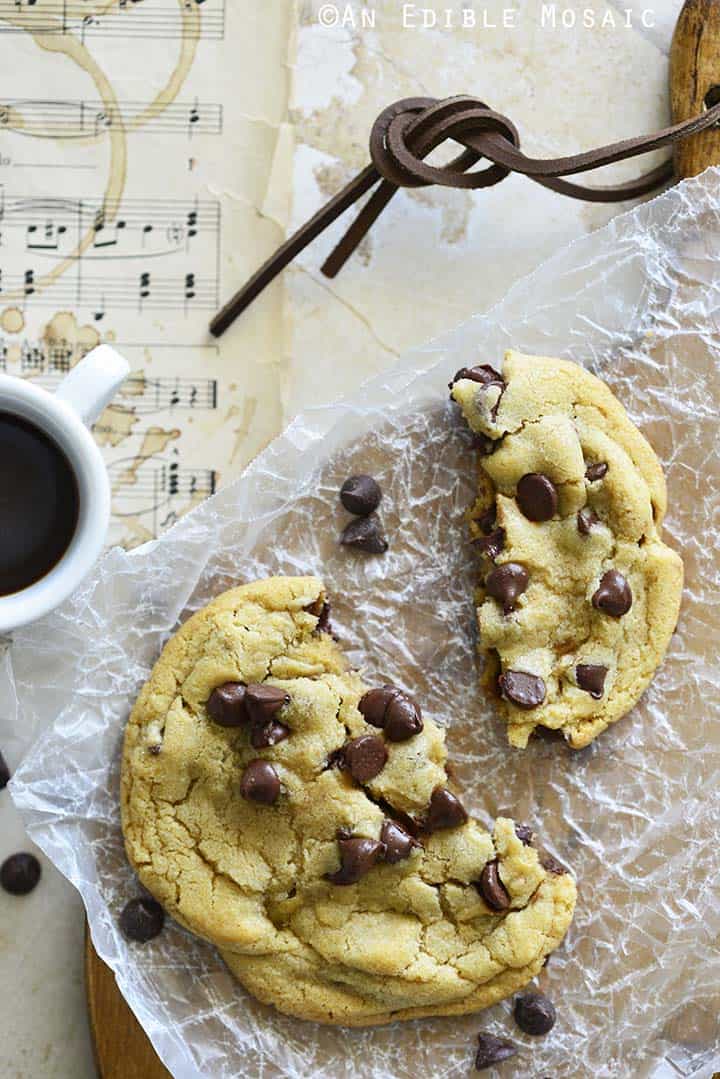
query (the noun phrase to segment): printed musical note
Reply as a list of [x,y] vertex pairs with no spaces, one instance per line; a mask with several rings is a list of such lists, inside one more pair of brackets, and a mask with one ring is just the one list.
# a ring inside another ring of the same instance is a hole
[[35,290],[34,283],[34,270],[26,270],[24,274],[23,289],[25,297],[28,297],[34,294]]

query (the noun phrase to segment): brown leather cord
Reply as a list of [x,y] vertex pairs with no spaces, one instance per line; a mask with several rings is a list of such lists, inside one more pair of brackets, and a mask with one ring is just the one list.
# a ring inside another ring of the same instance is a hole
[[[440,100],[427,97],[407,98],[388,106],[377,118],[370,134],[370,156],[373,161],[279,248],[217,314],[210,324],[210,332],[218,338],[266,286],[309,244],[377,183],[377,188],[320,269],[327,277],[335,277],[400,187],[441,186],[470,190],[493,186],[515,171],[564,196],[595,202],[617,202],[638,198],[673,180],[672,158],[630,182],[592,188],[565,178],[640,155],[674,143],[720,122],[720,102],[698,116],[648,135],[628,139],[564,158],[532,159],[520,150],[520,137],[513,123],[478,99],[463,95]],[[424,159],[449,138],[463,148],[459,154],[443,166],[430,166]],[[489,162],[485,167],[469,171],[482,160]]]

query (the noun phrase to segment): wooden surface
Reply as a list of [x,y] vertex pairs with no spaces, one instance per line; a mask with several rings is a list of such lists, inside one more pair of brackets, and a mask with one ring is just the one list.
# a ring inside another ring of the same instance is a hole
[[93,1041],[99,1079],[171,1079],[170,1074],[157,1057],[147,1037],[125,1002],[117,987],[113,973],[98,957],[91,943],[90,936],[86,932],[85,951],[85,972],[90,1029]]
[[[720,102],[720,0],[686,0],[676,25],[670,52],[670,90],[673,122],[679,122],[699,114],[706,106],[706,95],[711,91],[707,104],[712,105]],[[713,127],[678,143],[674,152],[675,168],[678,179],[696,175],[711,165],[720,165],[720,127]]]

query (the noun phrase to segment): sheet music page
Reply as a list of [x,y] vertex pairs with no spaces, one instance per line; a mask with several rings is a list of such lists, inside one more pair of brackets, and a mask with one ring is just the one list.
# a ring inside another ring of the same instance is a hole
[[0,0],[0,35],[11,62],[0,69],[0,361],[4,369],[50,388],[96,343],[111,342],[130,360],[132,375],[95,427],[95,436],[107,459],[113,490],[111,541],[130,546],[149,539],[239,471],[279,428],[281,407],[276,372],[281,362],[280,289],[271,290],[219,343],[208,336],[207,323],[221,302],[282,238],[284,191],[290,172],[284,164],[287,58],[291,13],[283,0],[253,5],[213,0]]

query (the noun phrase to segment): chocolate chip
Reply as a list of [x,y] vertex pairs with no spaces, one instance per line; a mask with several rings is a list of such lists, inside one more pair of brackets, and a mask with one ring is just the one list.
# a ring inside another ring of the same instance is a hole
[[360,783],[365,783],[376,777],[382,770],[388,759],[388,754],[383,739],[378,736],[370,735],[363,735],[349,742],[344,749],[344,762],[354,779]]
[[331,752],[326,759],[324,770],[328,770],[334,767],[338,767],[342,770],[346,767],[344,747],[339,747]]
[[257,759],[250,762],[245,768],[242,775],[240,785],[240,793],[244,799],[264,805],[271,805],[275,803],[280,793],[281,786],[279,778],[275,769],[271,763],[262,759]]
[[159,935],[163,928],[165,917],[164,911],[161,905],[151,897],[143,896],[129,901],[124,908],[120,915],[119,922],[120,929],[126,938],[135,942],[144,943]]
[[600,581],[599,585],[592,598],[592,603],[595,608],[601,610],[613,617],[619,618],[629,611],[632,605],[632,593],[627,579],[617,570],[612,569],[605,572]]
[[337,885],[347,885],[355,883],[363,877],[380,859],[384,851],[383,844],[375,840],[360,837],[348,838],[337,838],[341,864],[340,869],[333,873],[326,875],[326,879]]
[[162,748],[161,744],[153,744],[148,747],[148,752],[152,755],[156,756],[160,754]]
[[546,852],[543,852],[539,859],[541,865],[546,871],[555,875],[563,875],[569,872],[567,868],[550,854]]
[[556,1019],[556,1010],[550,999],[540,992],[529,991],[516,997],[514,1002],[513,1013],[516,1024],[526,1034],[536,1036],[547,1034],[554,1026]]
[[575,669],[576,680],[579,688],[586,691],[595,699],[601,699],[604,692],[604,685],[608,670],[607,666],[588,664],[578,664]]
[[545,681],[540,677],[531,673],[508,670],[498,677],[498,684],[501,694],[504,698],[518,707],[527,710],[537,707],[544,702],[546,694]]
[[496,505],[492,504],[477,520],[477,525],[485,536],[491,533],[496,520]]
[[557,491],[552,481],[545,475],[541,473],[528,473],[521,478],[517,486],[517,501],[520,508],[525,517],[534,522],[543,522],[551,519],[557,511],[558,499]]
[[255,724],[264,724],[273,718],[282,707],[289,703],[290,697],[285,691],[277,687],[266,684],[253,684],[247,686],[245,698],[246,709],[251,721]]
[[518,563],[509,562],[498,566],[490,572],[485,583],[485,590],[487,594],[501,602],[505,615],[515,610],[517,598],[527,590],[529,575],[525,567]]
[[382,497],[382,490],[374,478],[368,475],[357,475],[349,477],[343,484],[340,491],[340,500],[347,511],[360,516],[366,516],[372,513],[378,506]]
[[384,861],[390,864],[395,864],[409,857],[413,849],[421,847],[420,843],[395,821],[386,818],[383,823],[380,835],[380,842],[385,845]]
[[214,722],[225,727],[237,727],[248,721],[248,714],[245,703],[246,693],[245,683],[229,681],[219,686],[213,690],[207,703],[207,711]]
[[389,544],[382,534],[378,518],[374,514],[367,517],[359,518],[349,523],[343,531],[340,538],[340,544],[371,554],[380,554],[387,551]]
[[478,365],[471,368],[465,367],[458,370],[449,384],[449,388],[452,389],[455,383],[462,379],[467,379],[481,384],[485,386],[498,385],[505,388],[505,382],[501,374],[489,365]]
[[503,549],[505,540],[505,533],[503,528],[497,528],[484,537],[478,537],[473,541],[480,553],[494,561]]
[[478,451],[481,456],[489,456],[494,450],[496,444],[494,440],[483,434],[477,433],[473,433],[472,443],[474,448]]
[[8,857],[0,867],[0,884],[5,891],[16,896],[25,895],[33,891],[39,881],[41,874],[41,867],[37,858],[32,853],[19,852]]
[[518,1047],[510,1040],[500,1038],[488,1033],[480,1033],[478,1037],[478,1049],[475,1060],[475,1070],[480,1071],[491,1068],[518,1054]]
[[367,722],[377,727],[383,727],[385,719],[385,711],[391,699],[395,696],[402,693],[402,689],[386,683],[383,687],[372,689],[366,692],[360,700],[357,707]]
[[606,462],[598,462],[587,467],[585,475],[586,479],[590,482],[594,482],[604,478],[608,470],[608,466]]
[[291,733],[290,728],[275,720],[271,720],[264,724],[259,724],[253,727],[250,738],[251,744],[254,748],[259,749],[268,748],[276,745],[289,737]]
[[510,904],[510,898],[499,876],[498,861],[494,860],[486,864],[476,885],[478,890],[489,907],[496,911],[506,910]]
[[11,774],[8,766],[2,753],[0,751],[0,790],[5,789],[11,777]]
[[405,741],[416,735],[423,730],[423,724],[420,707],[416,704],[414,700],[404,693],[400,693],[393,696],[386,707],[384,719],[384,730],[386,738],[393,742],[400,742]]
[[333,628],[330,621],[330,616],[331,608],[329,603],[325,602],[322,606],[315,629],[316,632],[323,633],[327,633],[333,635]]
[[577,527],[580,534],[585,535],[589,534],[593,526],[598,523],[599,519],[589,507],[585,507],[577,512]]
[[531,827],[525,824],[515,824],[515,832],[518,839],[526,846],[531,846],[533,841],[533,836],[534,834]]
[[438,787],[432,793],[426,823],[427,830],[431,832],[456,827],[465,823],[468,819],[468,815],[458,798],[446,788]]

